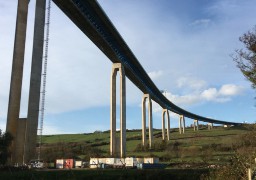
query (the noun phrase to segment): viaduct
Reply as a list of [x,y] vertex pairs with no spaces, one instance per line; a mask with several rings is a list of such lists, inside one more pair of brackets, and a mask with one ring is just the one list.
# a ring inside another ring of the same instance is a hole
[[[163,109],[162,114],[162,138],[169,140],[170,136],[170,127],[169,110],[180,115],[179,123],[180,133],[184,133],[185,129],[185,116],[194,120],[194,128],[198,127],[198,121],[202,121],[211,123],[230,125],[239,125],[239,123],[216,120],[200,116],[187,111],[177,106],[167,99],[156,86],[150,78],[128,46],[96,0],[52,0],[73,22],[113,63],[112,69],[111,80],[110,133],[110,154],[113,156],[126,157],[126,87],[125,78],[127,77],[143,92],[142,103],[142,144],[146,145],[146,100],[148,100],[149,147],[151,147],[153,139],[152,101],[152,100],[159,104]],[[19,118],[21,93],[23,70],[24,57],[26,33],[28,8],[29,0],[18,0],[16,26],[11,79],[6,131],[11,133],[14,138],[10,148],[11,152],[11,157],[9,160],[9,164],[19,163],[20,164],[29,162],[29,160],[36,158],[36,143],[40,97],[43,52],[44,42],[45,20],[46,0],[36,0],[36,12],[34,26],[34,33],[32,59],[30,82],[29,100],[27,118]],[[118,70],[120,75],[120,147],[117,148],[116,127],[116,77]],[[165,126],[165,118],[167,115],[167,128]],[[165,129],[167,129],[167,133],[165,133]]]

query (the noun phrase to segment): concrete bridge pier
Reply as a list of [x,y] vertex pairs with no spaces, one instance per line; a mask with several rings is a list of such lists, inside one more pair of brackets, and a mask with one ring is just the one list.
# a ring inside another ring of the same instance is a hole
[[211,130],[213,127],[213,123],[208,123],[208,130]]
[[148,124],[149,128],[149,148],[152,148],[153,136],[153,128],[152,111],[152,103],[151,98],[149,94],[144,94],[142,100],[142,145],[145,146],[146,140],[146,99],[148,99],[148,112],[149,126]]
[[120,75],[120,157],[122,158],[126,156],[126,90],[125,77],[125,73],[124,68],[121,63],[116,63],[112,65],[111,82],[111,101],[110,122],[110,153],[113,157],[117,155],[116,149],[117,151],[116,135],[116,79],[117,71],[119,71]]
[[13,63],[9,102],[6,131],[11,133],[14,138],[13,142],[10,148],[11,152],[11,158],[9,162],[11,164],[16,163],[21,164],[26,163],[30,160],[36,157],[36,148],[37,134],[38,118],[40,95],[41,76],[42,68],[44,37],[45,16],[45,12],[46,0],[36,1],[35,23],[34,28],[34,33],[33,50],[31,72],[29,100],[28,111],[28,118],[19,118],[21,91],[23,71],[25,44],[26,35],[27,19],[28,8],[29,0],[19,0],[18,3],[17,17],[14,49],[13,58]]
[[165,113],[167,116],[167,139],[169,142],[170,138],[170,121],[168,109],[163,109],[162,112],[162,138],[164,141],[166,136],[165,133]]
[[180,115],[179,122],[179,133],[182,134],[182,128],[181,130],[182,126],[181,116]]
[[194,127],[194,131],[198,131],[199,129],[199,127],[198,120],[194,120],[193,127]]
[[37,0],[36,3],[35,17],[34,28],[34,35],[33,44],[32,61],[31,68],[30,85],[29,96],[27,122],[26,127],[25,144],[24,155],[24,160],[26,163],[33,159],[37,157],[36,151],[37,135],[38,123],[39,111],[41,83],[42,69],[43,58],[44,42],[45,19],[46,5],[46,0]]
[[180,134],[184,134],[185,132],[185,120],[184,115],[180,115],[179,122],[179,132]]
[[[17,14],[16,25],[15,37],[13,55],[13,59],[11,79],[10,88],[9,100],[8,109],[7,119],[6,132],[9,132],[14,138],[10,147],[11,155],[10,160],[9,158],[7,163],[11,165],[17,162],[22,164],[23,154],[23,144],[25,133],[22,129],[23,125],[18,124],[24,124],[25,120],[20,123],[19,117],[20,109],[21,93],[23,73],[23,69],[25,49],[26,34],[27,24],[27,20],[28,8],[29,0],[18,0]],[[22,156],[20,161],[18,158],[21,156]]]

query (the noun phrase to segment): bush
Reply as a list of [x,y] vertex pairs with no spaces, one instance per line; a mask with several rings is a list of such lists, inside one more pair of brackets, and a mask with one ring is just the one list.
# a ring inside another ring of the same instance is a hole
[[247,169],[250,168],[256,168],[255,162],[256,152],[256,130],[252,128],[252,131],[248,133],[244,134],[243,134],[239,137],[237,143],[232,146],[236,148],[235,151],[235,155],[230,158],[230,162],[210,174],[209,177],[205,177],[205,179],[213,179],[220,180],[225,179],[227,178],[236,180],[237,179],[248,179]]
[[51,146],[43,148],[42,155],[42,156],[45,161],[55,161],[56,159],[69,158],[77,158],[77,156],[78,154],[83,155],[85,155],[85,159],[89,159],[91,155],[91,157],[98,157],[105,152],[96,147],[94,147],[91,145],[86,144],[82,143],[70,143],[58,142],[60,143],[56,143],[55,146]]
[[8,159],[10,156],[9,146],[10,146],[13,139],[12,135],[9,133],[8,132],[2,133],[2,131],[0,128],[0,165],[4,165],[6,164]]

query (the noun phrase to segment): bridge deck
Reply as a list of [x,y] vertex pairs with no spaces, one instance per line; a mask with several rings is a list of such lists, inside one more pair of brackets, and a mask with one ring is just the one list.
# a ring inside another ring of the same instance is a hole
[[187,111],[177,106],[171,102],[163,95],[150,78],[135,56],[130,49],[116,29],[102,9],[98,3],[94,0],[53,0],[56,5],[72,20],[75,24],[96,46],[114,63],[121,62],[125,69],[126,76],[144,93],[150,94],[152,99],[156,102],[163,108],[169,109],[171,111],[189,118],[194,119],[201,121],[219,124],[234,125],[238,125],[241,123],[222,121],[208,118],[197,115]]

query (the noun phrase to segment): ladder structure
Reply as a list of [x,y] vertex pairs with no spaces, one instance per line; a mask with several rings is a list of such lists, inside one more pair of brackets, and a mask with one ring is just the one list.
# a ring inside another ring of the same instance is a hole
[[40,110],[40,119],[39,126],[40,126],[38,130],[39,130],[39,139],[38,143],[39,145],[38,158],[40,161],[41,157],[41,147],[42,143],[43,125],[44,121],[45,99],[46,91],[47,67],[48,54],[49,38],[50,23],[51,7],[51,0],[48,0],[47,11],[47,18],[45,26],[46,30],[45,38],[44,55],[43,67],[42,82],[43,82],[42,87],[42,92]]

